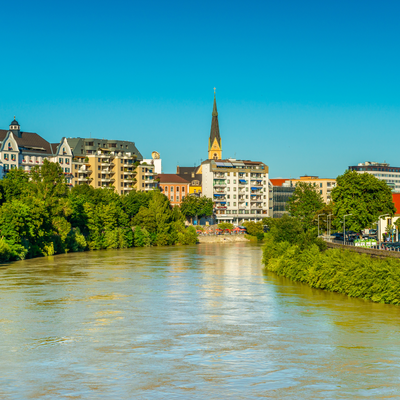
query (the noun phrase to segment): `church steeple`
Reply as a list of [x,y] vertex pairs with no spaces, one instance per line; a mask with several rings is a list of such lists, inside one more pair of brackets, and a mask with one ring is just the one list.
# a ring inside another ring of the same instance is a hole
[[214,101],[212,115],[212,121],[210,134],[208,148],[208,159],[222,159],[222,147],[220,134],[219,130],[218,115],[217,108],[215,90],[216,90],[214,87]]

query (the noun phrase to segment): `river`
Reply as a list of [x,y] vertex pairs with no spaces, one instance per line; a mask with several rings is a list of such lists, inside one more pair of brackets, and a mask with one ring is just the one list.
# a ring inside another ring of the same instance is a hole
[[79,253],[22,261],[2,266],[0,270],[0,351],[0,399],[254,399],[258,398],[295,399],[321,399],[400,398],[400,307],[376,304],[314,289],[262,271],[260,246],[248,243],[225,244],[208,244],[186,247],[149,248]]

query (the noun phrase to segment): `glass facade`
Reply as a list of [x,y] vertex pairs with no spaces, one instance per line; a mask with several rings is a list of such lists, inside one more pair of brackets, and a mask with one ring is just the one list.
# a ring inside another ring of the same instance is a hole
[[272,188],[273,200],[273,217],[276,218],[280,218],[284,215],[283,214],[287,213],[286,208],[286,204],[288,200],[292,195],[295,189],[295,187],[281,187],[277,186]]

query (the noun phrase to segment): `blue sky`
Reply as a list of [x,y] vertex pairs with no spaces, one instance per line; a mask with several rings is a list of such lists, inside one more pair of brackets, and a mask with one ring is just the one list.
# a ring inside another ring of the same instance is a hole
[[174,172],[177,165],[190,166],[207,157],[207,145],[210,128],[214,85],[217,89],[217,100],[224,157],[259,160],[270,166],[270,177],[297,177],[305,173],[334,178],[349,166],[366,160],[387,162],[400,167],[399,151],[396,145],[400,127],[399,22],[400,3],[393,1],[259,1],[255,2],[187,1],[74,1],[17,1],[0,3],[0,13],[3,17],[1,47],[3,60],[0,66],[0,128],[6,129],[15,114],[22,130],[35,131],[51,141],[57,141],[63,136],[116,138],[134,141],[143,155],[148,157],[153,150],[160,151],[165,172]]

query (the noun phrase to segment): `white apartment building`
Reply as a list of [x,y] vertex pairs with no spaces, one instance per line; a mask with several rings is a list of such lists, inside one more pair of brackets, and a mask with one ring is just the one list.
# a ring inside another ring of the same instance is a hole
[[210,159],[205,161],[201,164],[202,170],[202,194],[214,200],[214,211],[217,222],[228,222],[240,225],[244,222],[249,221],[257,222],[268,216],[269,204],[268,200],[269,196],[268,187],[268,166],[261,162],[231,159],[225,160],[218,160]]
[[393,192],[400,192],[400,168],[391,166],[387,163],[381,163],[368,161],[363,163],[360,163],[356,166],[349,166],[349,170],[355,171],[359,173],[367,173],[371,174],[377,178],[386,182]]
[[9,130],[0,130],[0,178],[4,177],[7,171],[16,168],[22,168],[26,171],[29,172],[33,166],[41,166],[46,158],[52,162],[59,163],[62,168],[63,172],[66,176],[67,183],[71,185],[72,181],[71,167],[72,163],[72,153],[67,141],[64,137],[59,144],[51,144],[39,135],[35,133],[21,131],[19,123],[14,119],[9,126]]

